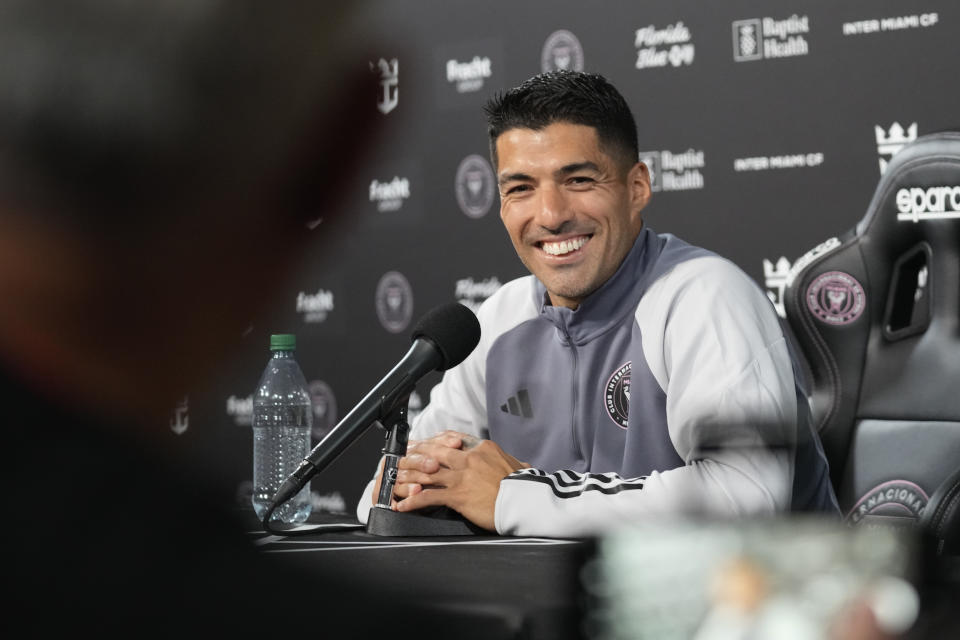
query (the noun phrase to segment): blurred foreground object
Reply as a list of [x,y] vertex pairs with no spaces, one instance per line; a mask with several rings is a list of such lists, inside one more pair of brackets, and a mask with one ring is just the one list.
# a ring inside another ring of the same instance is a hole
[[[815,518],[727,523],[684,522],[640,527],[600,541],[594,560],[586,565],[583,575],[584,589],[590,601],[586,635],[594,639],[722,640],[746,638],[776,638],[780,640],[826,640],[838,637],[888,637],[906,632],[917,620],[920,601],[915,585],[919,563],[916,541],[909,532],[884,529],[852,529],[835,522]],[[867,630],[878,635],[835,635],[861,607],[867,607]]]
[[[289,593],[311,593],[318,618],[351,617],[358,638],[381,632],[403,611],[389,611],[376,621],[360,614],[361,599],[347,576],[301,570],[255,551],[234,513],[214,497],[215,463],[171,447],[166,415],[186,389],[202,388],[235,347],[245,327],[270,309],[272,292],[318,239],[304,224],[337,203],[340,185],[368,144],[374,110],[357,108],[367,95],[362,36],[352,28],[353,2],[142,1],[0,2],[0,328],[0,396],[12,447],[2,483],[48,508],[19,533],[4,575],[11,587],[7,602],[24,637],[93,633],[99,638],[133,635],[259,637],[278,628],[277,614],[289,610]],[[284,589],[254,590],[256,584],[284,585]]]
[[77,2],[3,2],[0,6],[0,265],[0,359],[24,378],[47,385],[62,400],[95,411],[142,418],[146,412],[163,415],[197,382],[204,383],[252,320],[270,308],[270,292],[318,237],[303,225],[336,205],[340,185],[369,143],[375,110],[358,108],[373,86],[365,66],[364,36],[354,30],[352,3],[182,1],[124,2],[88,0]]

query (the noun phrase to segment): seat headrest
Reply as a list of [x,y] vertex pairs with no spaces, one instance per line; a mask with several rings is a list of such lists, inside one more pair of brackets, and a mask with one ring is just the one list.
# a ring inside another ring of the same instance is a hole
[[[865,215],[855,228],[855,235],[859,237],[862,255],[874,295],[881,294],[886,296],[884,312],[880,319],[886,339],[897,340],[923,331],[933,317],[958,319],[957,301],[960,288],[960,132],[942,132],[921,137],[905,147],[893,157],[880,181]],[[938,281],[930,280],[934,273]]]
[[956,263],[960,246],[960,132],[953,131],[926,135],[907,145],[893,157],[879,183],[865,215],[855,228],[856,235],[869,240],[869,251],[865,254],[868,270],[878,261],[886,263],[898,259],[922,242],[928,243],[935,253],[944,251],[943,259],[951,259]]

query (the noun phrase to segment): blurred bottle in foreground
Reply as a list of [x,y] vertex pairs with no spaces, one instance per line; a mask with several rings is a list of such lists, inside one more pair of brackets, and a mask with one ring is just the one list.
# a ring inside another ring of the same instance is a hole
[[[310,396],[305,378],[295,358],[296,340],[293,334],[277,334],[270,337],[271,357],[254,393],[253,408],[253,488],[252,502],[258,518],[262,519],[280,485],[298,466],[311,449],[312,414]],[[312,511],[309,482],[296,496],[277,508],[270,520],[291,524],[303,523]]]

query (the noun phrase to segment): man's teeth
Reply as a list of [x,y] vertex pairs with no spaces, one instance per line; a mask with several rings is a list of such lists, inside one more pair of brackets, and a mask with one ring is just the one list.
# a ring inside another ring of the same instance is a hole
[[574,239],[557,242],[544,242],[542,245],[543,250],[547,253],[554,256],[566,254],[579,249],[587,242],[587,237],[579,237]]

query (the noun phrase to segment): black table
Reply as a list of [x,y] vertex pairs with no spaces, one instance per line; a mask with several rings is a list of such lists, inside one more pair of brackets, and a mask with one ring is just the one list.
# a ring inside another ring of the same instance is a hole
[[[799,584],[840,568],[869,573],[891,559],[881,556],[867,560],[843,554],[859,548],[866,532],[802,519],[764,519],[734,523],[704,523],[650,530],[625,537],[618,552],[616,539],[593,540],[526,538],[485,535],[448,537],[387,537],[370,535],[364,530],[283,537],[266,534],[250,513],[250,536],[261,551],[322,575],[352,576],[354,591],[371,594],[371,615],[376,615],[376,597],[406,604],[413,613],[396,637],[577,640],[590,637],[683,637],[658,632],[685,624],[684,617],[700,616],[695,605],[697,591],[709,586],[708,566],[724,556],[722,539],[734,537],[775,572],[779,561],[786,567],[797,550],[814,544],[824,567],[810,566]],[[907,640],[933,640],[960,623],[955,603],[958,591],[957,565],[946,558],[933,558],[934,572],[921,570],[920,557],[908,552],[902,570],[917,579],[922,605],[918,622],[903,638]],[[349,516],[313,515],[307,526],[357,522]],[[627,633],[597,635],[597,620],[622,622]],[[885,551],[893,559],[906,552],[910,545]],[[598,566],[605,566],[606,575],[596,573]]]
[[[456,638],[573,640],[583,638],[579,571],[593,546],[586,540],[508,537],[492,535],[440,537],[385,537],[371,535],[362,530],[281,537],[265,533],[250,513],[250,535],[263,553],[274,554],[303,567],[335,575],[351,575],[359,585],[369,584],[370,591],[384,597],[411,601],[411,606],[423,612],[424,624],[437,624],[442,637]],[[304,526],[357,523],[352,517],[314,514]],[[425,625],[424,638],[434,635]]]

